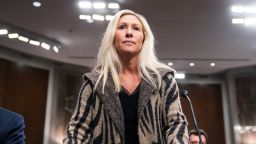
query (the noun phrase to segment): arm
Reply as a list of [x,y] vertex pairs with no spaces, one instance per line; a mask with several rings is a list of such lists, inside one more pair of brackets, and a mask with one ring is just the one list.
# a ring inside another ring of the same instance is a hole
[[9,143],[24,144],[25,142],[25,136],[24,132],[25,126],[23,118],[21,115],[15,115],[13,119],[10,122],[10,127],[9,131],[10,133],[8,137],[7,143],[11,142]]
[[167,73],[163,78],[162,89],[162,93],[165,99],[164,102],[164,132],[167,144],[173,143],[178,144],[187,144],[188,142],[188,131],[186,118],[183,113],[182,110],[180,103],[179,94],[179,90],[175,79],[171,73]]
[[88,79],[86,79],[81,89],[76,107],[72,115],[70,122],[69,122],[67,127],[66,134],[64,141],[65,144],[68,143],[70,144],[75,143],[79,143],[77,144],[84,143],[89,143],[91,139],[92,133],[92,129],[90,126],[92,119],[93,108],[92,106],[94,101],[93,90],[93,86],[90,80]]

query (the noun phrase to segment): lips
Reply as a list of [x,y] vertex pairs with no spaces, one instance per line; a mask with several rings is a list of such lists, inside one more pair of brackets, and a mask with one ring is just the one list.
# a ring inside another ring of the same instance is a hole
[[125,43],[131,43],[135,44],[135,42],[130,40],[126,40],[122,42]]

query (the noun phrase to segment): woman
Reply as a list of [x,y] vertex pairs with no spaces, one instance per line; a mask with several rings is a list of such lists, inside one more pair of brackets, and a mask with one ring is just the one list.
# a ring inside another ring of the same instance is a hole
[[82,87],[76,108],[68,125],[64,143],[133,143],[131,144],[142,143],[148,144],[155,143],[188,143],[187,121],[181,109],[177,84],[173,76],[174,72],[171,68],[159,62],[154,53],[154,38],[146,19],[142,16],[130,10],[122,10],[117,13],[114,18],[109,24],[103,38],[101,46],[98,55],[96,64],[93,70],[84,76],[85,81]]

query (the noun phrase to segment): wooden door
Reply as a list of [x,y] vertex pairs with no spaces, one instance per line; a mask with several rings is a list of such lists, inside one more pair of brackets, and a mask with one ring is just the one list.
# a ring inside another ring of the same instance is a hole
[[[192,102],[199,127],[207,132],[209,140],[209,144],[225,144],[224,122],[223,115],[222,102],[221,89],[221,85],[219,84],[179,84],[180,91],[181,90],[188,90],[189,94],[189,96]],[[185,114],[189,123],[189,129],[194,129],[194,124],[192,120],[192,115],[190,110],[189,103],[183,98],[181,98],[182,107]]]
[[48,70],[45,70],[24,65],[20,65],[16,63],[1,59],[0,60],[0,79],[1,77],[0,84],[0,106],[18,113],[22,114],[24,118],[25,122],[25,126],[26,143],[31,144],[43,144],[44,124],[45,118],[46,102],[48,82],[48,77],[49,73]]

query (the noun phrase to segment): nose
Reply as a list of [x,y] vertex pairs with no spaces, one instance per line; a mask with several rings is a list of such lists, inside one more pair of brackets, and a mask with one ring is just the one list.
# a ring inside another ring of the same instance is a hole
[[132,30],[131,28],[127,28],[126,33],[126,37],[133,37]]

